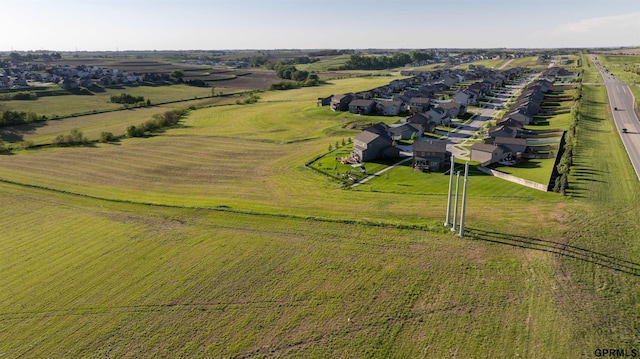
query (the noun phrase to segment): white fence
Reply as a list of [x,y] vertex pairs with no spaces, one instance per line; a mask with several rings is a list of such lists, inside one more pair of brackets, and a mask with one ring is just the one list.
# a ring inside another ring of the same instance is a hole
[[478,170],[485,173],[502,179],[541,191],[546,192],[548,191],[548,185],[549,184],[545,185],[535,182],[517,177],[501,172],[493,170],[483,166],[485,164],[489,164],[486,162],[477,166]]

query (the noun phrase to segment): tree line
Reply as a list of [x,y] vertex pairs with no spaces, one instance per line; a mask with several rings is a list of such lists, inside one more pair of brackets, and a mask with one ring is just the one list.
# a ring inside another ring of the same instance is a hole
[[434,57],[433,53],[413,51],[409,53],[403,53],[399,52],[389,56],[383,55],[375,56],[359,54],[352,54],[346,64],[340,69],[349,70],[379,70],[405,66],[410,63],[418,61],[423,61],[431,59]]
[[178,123],[179,120],[188,113],[188,109],[177,109],[170,111],[168,111],[162,114],[156,114],[152,116],[152,118],[137,126],[133,125],[126,128],[126,137],[142,137],[166,127],[172,126]]
[[113,103],[124,104],[131,104],[144,103],[145,101],[144,97],[142,96],[134,96],[126,93],[122,93],[118,95],[111,95],[109,100]]
[[0,113],[0,126],[4,126],[17,125],[29,123],[42,120],[37,114],[31,111],[27,112],[23,111],[2,110]]

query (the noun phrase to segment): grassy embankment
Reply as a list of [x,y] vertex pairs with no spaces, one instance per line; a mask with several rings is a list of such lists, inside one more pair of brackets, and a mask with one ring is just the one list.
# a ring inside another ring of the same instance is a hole
[[[286,102],[300,114],[259,115],[258,106],[235,106],[236,111],[218,113],[219,108],[193,112],[183,127],[154,138],[122,141],[121,145],[41,151],[2,158],[0,178],[15,177],[27,183],[76,192],[146,202],[161,192],[191,194],[180,200],[159,196],[159,202],[184,206],[197,205],[201,195],[244,209],[261,209],[274,215],[247,214],[105,201],[6,184],[0,187],[2,209],[0,244],[3,249],[0,264],[0,353],[7,357],[180,357],[405,357],[558,357],[589,356],[600,347],[639,347],[640,274],[637,212],[627,210],[637,205],[639,189],[602,104],[607,101],[601,89],[587,87],[584,96],[584,111],[590,115],[581,121],[569,202],[556,195],[493,198],[471,193],[468,203],[467,238],[460,239],[442,231],[443,196],[345,191],[300,164],[350,132],[341,129],[344,113],[328,119],[315,108],[315,91],[307,89],[275,93],[262,104],[262,110],[284,111]],[[361,219],[434,224],[429,230],[287,218],[280,214],[322,214],[340,219]],[[360,79],[335,84],[340,91],[373,84]],[[96,181],[114,182],[96,191]],[[41,175],[54,162],[58,168]],[[254,132],[242,125],[256,123]]]

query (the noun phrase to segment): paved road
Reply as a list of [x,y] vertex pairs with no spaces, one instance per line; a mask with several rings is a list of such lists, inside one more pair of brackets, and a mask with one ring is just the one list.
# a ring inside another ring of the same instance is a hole
[[[592,54],[591,58],[596,67],[600,72],[607,91],[610,106],[613,119],[637,176],[640,181],[640,122],[634,110],[635,100],[633,95],[628,86],[618,80],[612,75],[608,74]],[[623,128],[627,128],[627,133],[623,133]]]
[[465,160],[470,160],[470,152],[460,147],[468,144],[477,142],[472,137],[482,126],[488,120],[492,119],[500,110],[501,106],[513,96],[527,84],[535,79],[537,75],[528,76],[520,83],[516,85],[506,85],[504,93],[498,94],[494,97],[490,98],[490,103],[478,109],[478,114],[469,125],[464,125],[455,132],[450,133],[436,130],[436,134],[448,136],[447,143],[447,151],[451,152],[455,157]]

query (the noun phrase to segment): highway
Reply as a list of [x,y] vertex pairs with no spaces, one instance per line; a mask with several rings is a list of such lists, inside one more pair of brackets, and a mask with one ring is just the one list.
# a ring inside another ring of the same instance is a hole
[[[635,112],[634,107],[635,102],[634,97],[628,86],[618,80],[611,74],[607,73],[605,69],[599,64],[593,55],[590,56],[592,60],[602,77],[608,96],[609,103],[613,119],[637,176],[640,181],[640,122]],[[626,128],[626,134],[622,131]]]

